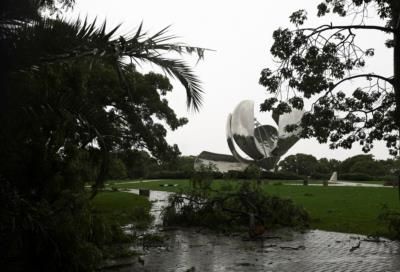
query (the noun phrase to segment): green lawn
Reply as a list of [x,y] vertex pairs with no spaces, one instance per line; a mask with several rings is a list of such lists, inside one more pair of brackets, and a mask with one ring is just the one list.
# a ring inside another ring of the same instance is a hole
[[[366,234],[385,233],[384,226],[380,225],[377,218],[384,204],[391,208],[400,210],[400,205],[397,189],[389,188],[342,187],[293,186],[285,185],[285,182],[277,181],[270,181],[261,187],[264,191],[271,194],[293,199],[297,203],[303,205],[306,210],[308,210],[312,218],[311,227],[324,230],[354,233]],[[138,183],[128,183],[113,185],[120,188],[147,188],[152,190],[177,191],[182,190],[184,191],[190,188],[189,180],[157,180],[157,181]],[[229,186],[235,187],[239,181],[228,181],[218,180],[213,183],[213,189],[220,189]],[[165,184],[178,184],[178,187],[164,187]]]
[[130,193],[124,192],[116,192],[107,191],[103,192],[99,192],[96,196],[92,201],[93,206],[96,212],[105,216],[110,220],[116,221],[121,225],[130,223],[134,223],[143,226],[147,225],[151,220],[149,213],[151,207],[151,203],[147,198]]
[[383,204],[391,208],[400,210],[400,208],[397,191],[391,188],[374,188],[352,187],[336,187],[296,186],[263,186],[265,191],[272,194],[293,199],[297,203],[303,205],[310,214],[312,219],[311,225],[313,228],[343,232],[367,234],[374,234],[378,232],[385,232],[384,226],[380,226],[377,217],[381,211]]

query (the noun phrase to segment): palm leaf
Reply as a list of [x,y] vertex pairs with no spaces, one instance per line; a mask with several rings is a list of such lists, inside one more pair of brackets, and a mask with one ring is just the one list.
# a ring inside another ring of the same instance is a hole
[[12,48],[5,58],[9,58],[9,63],[13,64],[12,70],[26,70],[36,65],[47,63],[53,63],[90,58],[103,61],[112,62],[116,65],[120,65],[122,59],[128,57],[135,62],[149,62],[159,66],[171,76],[176,77],[185,88],[187,96],[187,106],[192,107],[195,111],[199,110],[202,101],[201,97],[203,93],[200,80],[195,76],[191,68],[184,61],[165,57],[165,53],[174,52],[180,54],[196,54],[199,60],[203,59],[205,49],[172,42],[176,37],[168,34],[169,26],[150,36],[143,32],[142,22],[133,37],[114,37],[120,27],[120,24],[107,32],[106,21],[100,27],[96,27],[96,19],[89,23],[86,18],[83,22],[79,19],[74,22],[69,22],[62,20],[45,19],[40,21],[7,27],[7,32],[2,32],[0,36],[1,41],[14,41],[8,46]]

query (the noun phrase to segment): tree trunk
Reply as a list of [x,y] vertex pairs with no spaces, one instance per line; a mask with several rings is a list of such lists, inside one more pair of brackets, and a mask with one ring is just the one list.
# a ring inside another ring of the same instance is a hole
[[395,121],[398,128],[400,131],[400,36],[399,19],[396,20],[395,27],[396,25],[394,36],[394,72],[393,83],[395,96],[396,106],[396,112]]
[[[395,122],[397,126],[397,128],[400,134],[400,11],[396,11],[395,8],[393,13],[395,18],[394,22],[394,26],[395,30],[394,35],[394,71],[393,84],[395,96],[396,105],[395,116]],[[399,201],[400,199],[400,175],[399,177],[398,183],[399,197]]]

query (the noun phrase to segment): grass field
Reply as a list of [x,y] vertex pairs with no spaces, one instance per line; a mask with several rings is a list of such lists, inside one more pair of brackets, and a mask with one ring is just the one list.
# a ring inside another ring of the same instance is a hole
[[[342,187],[293,186],[287,185],[281,181],[269,181],[269,183],[262,185],[262,189],[267,193],[293,199],[297,203],[303,206],[310,214],[312,219],[311,224],[311,228],[333,231],[364,234],[368,235],[373,234],[384,234],[386,230],[384,226],[377,219],[384,204],[390,208],[400,210],[400,205],[397,189],[389,188]],[[153,190],[176,191],[189,189],[190,185],[188,180],[156,180],[156,181],[136,183],[117,183],[112,186],[120,188],[147,188]],[[213,183],[213,189],[219,189],[237,185],[239,181],[228,181],[218,180]],[[165,184],[176,184],[179,186],[173,187],[165,187]]]
[[145,227],[151,220],[149,213],[151,207],[151,203],[147,198],[129,193],[125,192],[116,192],[106,191],[98,193],[92,201],[93,206],[96,211],[109,219],[117,222],[122,225],[130,223],[134,223],[143,227]]

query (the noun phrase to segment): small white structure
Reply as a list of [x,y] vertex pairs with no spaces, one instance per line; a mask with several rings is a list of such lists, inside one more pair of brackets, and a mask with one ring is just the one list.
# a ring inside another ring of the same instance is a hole
[[337,181],[337,172],[336,171],[334,172],[333,173],[328,182],[333,183],[337,183],[338,179]]

